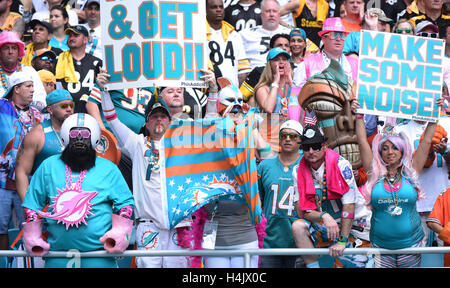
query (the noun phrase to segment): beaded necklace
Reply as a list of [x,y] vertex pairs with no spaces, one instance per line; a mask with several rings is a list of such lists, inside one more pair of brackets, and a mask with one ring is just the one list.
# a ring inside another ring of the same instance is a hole
[[402,214],[402,209],[399,205],[399,201],[398,192],[401,181],[400,182],[401,179],[397,173],[394,177],[395,177],[393,181],[390,180],[392,179],[386,178],[391,193],[392,199],[394,205],[390,205],[388,208],[388,213],[392,215],[393,216],[397,216]]
[[[13,107],[18,118],[27,132],[29,132],[34,125],[38,122],[40,118],[38,114],[40,113],[36,110],[36,111],[31,107],[29,107],[28,111],[24,111],[21,113],[17,108],[14,102],[14,101],[11,100],[10,102]],[[26,116],[27,118],[24,117]]]
[[[6,92],[8,89],[8,83],[6,74],[1,64],[0,67],[0,78],[2,85]],[[12,72],[21,71],[22,69],[22,65],[20,62],[15,71]]]
[[144,154],[144,158],[145,156],[148,160],[148,163],[146,175],[146,180],[150,180],[151,174],[153,172],[158,172],[160,168],[159,161],[159,150],[155,148],[155,143],[148,135],[145,139],[145,144],[147,148]]
[[[76,183],[75,184],[74,191],[81,191],[81,185],[84,179],[87,170],[82,170],[84,171],[81,171]],[[71,168],[67,165],[66,166],[66,177],[65,182],[66,184],[66,188],[70,188],[72,185],[72,172]]]

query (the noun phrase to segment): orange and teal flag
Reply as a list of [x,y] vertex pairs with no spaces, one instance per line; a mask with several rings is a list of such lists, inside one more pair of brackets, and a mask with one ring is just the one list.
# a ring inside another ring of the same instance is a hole
[[183,220],[187,219],[191,214],[204,205],[213,201],[237,201],[248,204],[249,214],[252,224],[258,224],[261,218],[261,203],[258,192],[257,175],[254,140],[252,136],[252,131],[255,124],[255,110],[251,110],[246,114],[245,121],[236,125],[229,117],[191,120],[175,119],[168,128],[162,140],[165,163],[165,168],[162,172],[161,177],[163,193],[163,202],[168,204],[162,206],[168,216],[167,222],[170,230]]

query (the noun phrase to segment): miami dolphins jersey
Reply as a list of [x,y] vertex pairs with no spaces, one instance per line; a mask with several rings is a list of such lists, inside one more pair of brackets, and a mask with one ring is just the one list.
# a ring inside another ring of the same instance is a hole
[[296,248],[292,235],[291,228],[292,223],[299,218],[294,205],[294,184],[292,174],[294,166],[298,165],[301,157],[291,165],[285,166],[277,157],[269,159],[264,160],[258,165],[259,187],[259,191],[263,207],[263,213],[267,219],[266,234],[264,241],[264,248]]

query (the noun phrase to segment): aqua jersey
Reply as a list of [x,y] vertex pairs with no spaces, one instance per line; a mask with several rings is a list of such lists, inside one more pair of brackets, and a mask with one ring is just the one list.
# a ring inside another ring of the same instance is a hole
[[51,120],[47,120],[40,124],[43,128],[45,140],[43,147],[39,154],[35,157],[32,170],[32,175],[42,162],[49,157],[56,154],[60,154],[64,148],[62,143],[60,139],[60,133],[54,131],[52,127]]
[[294,166],[298,165],[301,157],[295,162],[288,166],[284,166],[281,162],[278,157],[264,160],[258,165],[258,175],[261,176],[258,182],[260,195],[263,206],[263,213],[267,219],[266,234],[264,241],[264,248],[296,248],[292,235],[291,228],[293,222],[299,219],[294,204],[294,186],[292,174]]
[[389,249],[398,249],[410,247],[422,240],[425,234],[422,229],[420,216],[416,209],[417,191],[410,182],[403,177],[400,189],[396,192],[398,196],[398,203],[402,210],[401,215],[392,215],[389,213],[394,205],[393,194],[390,189],[385,187],[384,181],[379,181],[372,190],[371,197],[372,212],[370,236],[370,241],[381,247]]
[[[134,133],[139,134],[140,129],[145,123],[145,109],[149,100],[152,96],[154,89],[149,87],[145,88],[132,88],[121,90],[115,90],[109,91],[118,119],[126,126],[131,129]],[[96,103],[99,107],[100,113],[105,127],[112,132],[107,122],[104,118],[101,108],[101,98],[100,91],[97,85],[95,85],[89,97],[89,101]]]
[[[106,159],[97,157],[95,166],[88,170],[81,184],[81,192],[75,193],[66,189],[66,166],[59,155],[53,155],[46,159],[38,168],[32,178],[22,206],[35,211],[40,211],[49,203],[48,211],[54,215],[56,211],[62,212],[63,208],[55,211],[55,207],[63,207],[69,211],[58,218],[45,217],[49,234],[48,241],[51,251],[64,251],[75,249],[81,252],[99,250],[103,249],[103,244],[98,240],[112,227],[110,214],[119,212],[123,206],[134,206],[134,199],[123,177],[115,164]],[[80,173],[72,172],[72,184],[76,182]],[[71,203],[77,203],[72,207]]]

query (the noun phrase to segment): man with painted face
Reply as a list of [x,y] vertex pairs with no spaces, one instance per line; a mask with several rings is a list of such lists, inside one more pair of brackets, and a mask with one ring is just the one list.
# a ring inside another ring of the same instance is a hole
[[[134,199],[126,183],[116,165],[105,159],[96,156],[95,147],[100,142],[100,129],[95,119],[88,114],[78,113],[70,116],[64,121],[61,127],[61,139],[65,147],[61,155],[55,155],[48,158],[40,165],[33,176],[22,204],[26,215],[26,221],[23,225],[25,249],[32,256],[45,256],[48,251],[67,251],[73,249],[81,252],[96,251],[104,248],[111,253],[121,253],[128,247],[131,235],[133,222],[130,218],[133,212]],[[44,258],[46,268],[61,268],[74,266],[84,268],[117,268],[116,258],[112,257],[94,258],[82,258],[75,262],[69,258]],[[41,237],[44,220],[47,224],[48,236],[46,241]],[[44,213],[43,208],[48,204],[48,210]]]

